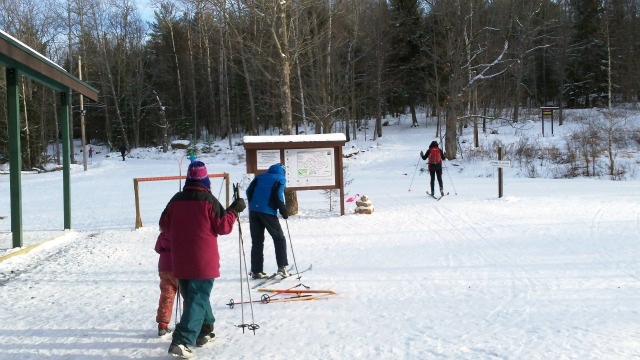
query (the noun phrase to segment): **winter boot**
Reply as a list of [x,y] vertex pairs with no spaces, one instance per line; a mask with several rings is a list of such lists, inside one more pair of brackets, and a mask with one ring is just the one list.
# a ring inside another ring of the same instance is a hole
[[215,335],[212,331],[211,333],[201,336],[196,339],[196,345],[197,347],[201,347],[215,339]]
[[278,267],[277,274],[281,276],[282,277],[288,277],[292,275],[287,271],[287,270],[285,266],[280,266],[282,267]]
[[168,327],[168,324],[164,323],[159,323],[158,326],[158,336],[163,336],[172,332],[172,329]]
[[251,272],[250,274],[253,280],[254,279],[263,279],[268,277],[268,275],[266,273],[262,272]]
[[440,188],[441,197],[442,196],[444,196],[445,195],[443,189],[444,188]]
[[196,345],[197,347],[201,347],[213,340],[214,340],[215,334],[213,333],[214,329],[214,324],[203,324],[200,331],[200,334],[196,340]]
[[183,344],[179,344],[172,342],[168,350],[169,354],[183,359],[187,359],[192,358],[195,356],[195,352],[188,347],[187,345]]

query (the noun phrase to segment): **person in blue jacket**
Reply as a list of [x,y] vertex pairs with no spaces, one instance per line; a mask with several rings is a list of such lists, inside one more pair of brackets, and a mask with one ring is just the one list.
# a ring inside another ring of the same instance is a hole
[[286,171],[284,165],[278,163],[270,166],[267,172],[257,175],[251,182],[246,192],[249,203],[249,212],[250,232],[252,241],[251,258],[251,275],[253,279],[265,278],[268,276],[263,270],[264,257],[263,253],[265,236],[265,228],[273,240],[277,265],[278,267],[277,273],[284,277],[290,276],[286,268],[288,264],[287,256],[286,239],[277,216],[278,210],[283,218],[287,219],[288,215],[284,199],[284,191],[286,184]]

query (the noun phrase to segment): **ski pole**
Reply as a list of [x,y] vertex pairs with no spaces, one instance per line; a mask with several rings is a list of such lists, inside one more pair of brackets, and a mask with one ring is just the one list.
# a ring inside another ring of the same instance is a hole
[[447,174],[450,180],[452,187],[454,191],[454,194],[457,195],[457,192],[454,185],[450,174],[448,170],[448,167],[443,165],[445,168],[447,172]]
[[176,327],[178,322],[182,315],[181,301],[180,300],[181,296],[180,292],[180,288],[179,283],[177,288],[176,295],[176,303],[174,321],[174,328]]
[[[258,303],[258,302],[266,304],[270,302],[275,297],[282,294],[288,294],[292,293],[292,290],[300,286],[307,287],[302,284],[299,284],[284,290],[274,290],[275,292],[269,295],[265,294],[261,296],[260,300],[243,301],[242,298],[240,303],[236,303],[232,298],[226,305],[233,309],[234,305],[248,303]],[[278,298],[279,301],[284,298]],[[307,290],[308,292],[312,292],[311,290]],[[299,295],[295,297],[303,297]],[[283,299],[289,299],[288,297]],[[301,294],[304,290],[300,292]],[[307,296],[309,295],[304,295]]]
[[[246,278],[246,285],[249,298],[248,304],[249,302],[251,313],[251,324],[245,323],[244,316],[244,294],[242,286],[243,272],[243,261],[244,263],[244,273],[248,274],[247,270],[246,259],[243,243],[243,239],[240,220],[239,216],[237,216],[239,239],[239,256],[240,280],[241,312],[241,317],[242,323],[236,326],[242,328],[244,334],[244,328],[252,330],[255,336],[255,330],[259,329],[259,325],[256,324],[254,319],[253,304],[251,297],[251,293],[248,276]],[[239,199],[239,184],[233,184],[233,190],[234,194],[233,196],[234,200]]]
[[417,170],[419,164],[420,158],[419,158],[416,164],[412,178],[410,184],[408,191],[410,192],[411,191],[411,187]]
[[177,191],[181,191],[182,189],[181,180],[182,172],[181,174],[182,168],[182,162],[185,156],[184,155],[178,160],[178,157],[176,157],[177,162],[178,161],[179,169],[179,190]]
[[[290,246],[296,272],[298,282],[299,280],[300,282],[301,277],[299,272],[298,269],[296,260],[292,243],[290,233],[289,227],[287,219],[285,219],[286,226],[287,228],[287,232],[289,239]],[[300,284],[306,288],[308,288],[308,287],[302,284]]]

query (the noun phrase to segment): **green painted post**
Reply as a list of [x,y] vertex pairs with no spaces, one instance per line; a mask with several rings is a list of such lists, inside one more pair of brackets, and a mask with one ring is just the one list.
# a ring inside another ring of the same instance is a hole
[[20,74],[17,69],[6,67],[6,74],[7,100],[8,137],[10,153],[10,179],[11,225],[13,248],[23,246],[21,188],[21,167],[20,122],[19,91],[19,80]]
[[62,136],[63,178],[64,225],[65,230],[71,229],[71,218],[70,173],[70,142],[69,119],[69,114],[70,100],[67,92],[60,92],[61,103],[59,116],[61,120]]

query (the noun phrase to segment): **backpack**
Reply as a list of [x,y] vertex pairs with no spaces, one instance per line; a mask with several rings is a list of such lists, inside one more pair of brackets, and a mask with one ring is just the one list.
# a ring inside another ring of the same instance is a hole
[[442,159],[441,158],[441,153],[439,149],[440,148],[434,147],[432,148],[431,148],[429,153],[428,162],[430,164],[434,164],[441,163]]

